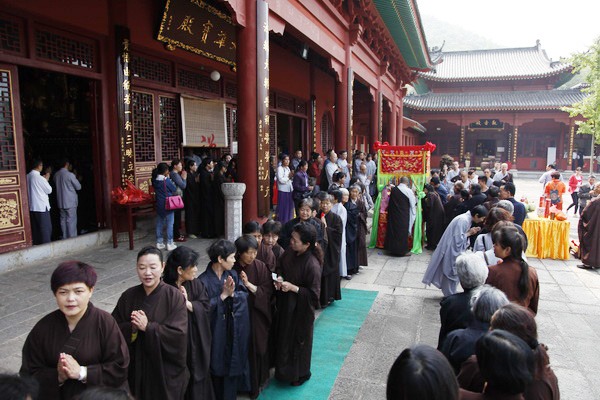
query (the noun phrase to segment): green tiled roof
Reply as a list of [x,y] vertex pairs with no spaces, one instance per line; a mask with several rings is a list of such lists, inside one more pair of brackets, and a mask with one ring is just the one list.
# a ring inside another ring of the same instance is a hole
[[425,35],[421,24],[419,12],[415,1],[411,0],[373,0],[383,20],[391,34],[403,57],[409,67],[419,70],[429,70],[432,66],[432,62],[428,50]]

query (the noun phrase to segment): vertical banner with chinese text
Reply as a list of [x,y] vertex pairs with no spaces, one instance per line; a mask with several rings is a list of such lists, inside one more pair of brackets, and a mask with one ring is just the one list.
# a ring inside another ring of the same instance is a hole
[[118,133],[120,156],[120,169],[121,185],[125,188],[127,180],[134,183],[133,119],[132,117],[131,98],[130,63],[130,33],[128,28],[121,26],[115,26],[116,47],[115,45],[116,53],[117,101]]
[[349,157],[351,157],[353,153],[354,144],[353,135],[353,94],[354,74],[352,68],[348,68],[348,85],[347,102],[348,106],[347,115],[348,120],[347,123],[348,130],[347,131],[347,149]]
[[269,28],[268,24],[269,12],[269,7],[267,1],[257,0],[257,7],[257,91],[257,160],[258,186],[257,190],[258,216],[268,216],[270,209],[270,187],[269,164],[270,153],[269,148],[269,126],[270,122],[269,118]]

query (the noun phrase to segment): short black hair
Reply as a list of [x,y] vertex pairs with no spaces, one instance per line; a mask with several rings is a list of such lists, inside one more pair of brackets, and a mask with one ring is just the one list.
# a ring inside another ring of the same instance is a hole
[[340,203],[343,201],[343,193],[339,190],[335,190],[330,193],[337,202]]
[[431,184],[425,184],[423,188],[428,190],[428,192],[435,192],[435,190]]
[[560,179],[560,172],[556,171],[552,173],[551,176],[554,179]]
[[61,287],[69,284],[81,282],[91,289],[95,286],[97,279],[97,274],[95,270],[92,266],[80,261],[66,261],[60,264],[53,272],[51,278],[51,289],[54,294]]
[[96,386],[98,387],[93,387],[86,390],[74,398],[76,400],[133,400],[132,396],[124,390],[119,388],[112,388],[100,386]]
[[261,232],[261,226],[259,222],[255,221],[249,221],[243,226],[242,230],[242,234],[250,234],[258,232]]
[[299,169],[304,166],[308,164],[309,163],[305,160],[301,160],[298,164],[297,169]]
[[488,215],[488,211],[486,207],[482,205],[478,205],[474,207],[471,212],[473,216],[484,217],[485,217]]
[[488,188],[487,192],[486,192],[488,196],[493,198],[497,198],[499,194],[499,188],[496,186],[492,186]]
[[389,372],[387,381],[386,396],[387,400],[457,400],[459,396],[459,386],[452,367],[448,361],[438,350],[423,344],[419,344],[405,349],[395,361]]
[[345,150],[341,150],[338,152],[340,155],[346,153],[348,152]]
[[67,165],[68,164],[70,164],[69,159],[65,157],[64,157],[60,159],[59,160],[59,165],[61,168]]
[[185,270],[198,264],[199,254],[188,246],[179,246],[172,251],[168,256],[163,274],[163,279],[165,283],[175,286],[177,281],[178,275],[177,269],[180,265],[184,271]]
[[440,184],[440,180],[439,177],[435,176],[430,179],[430,183],[433,185],[438,185]]
[[469,199],[470,195],[469,191],[465,189],[462,189],[460,192],[460,196],[464,199],[466,200]]
[[282,226],[281,222],[274,220],[268,220],[263,224],[261,228],[261,232],[263,236],[269,234],[280,236],[282,230]]
[[477,195],[481,193],[481,187],[479,183],[476,183],[471,185],[471,190],[473,195]]
[[236,248],[234,244],[230,241],[223,239],[219,239],[214,242],[211,245],[207,250],[207,253],[211,262],[213,263],[217,263],[219,257],[225,259],[232,254],[236,254]]
[[516,188],[514,184],[510,182],[507,182],[502,185],[503,186],[504,186],[505,191],[507,191],[512,195],[510,196],[514,196],[516,192]]
[[146,246],[143,248],[138,252],[136,260],[138,260],[143,256],[150,254],[154,254],[158,256],[160,260],[161,264],[163,261],[163,254],[161,250],[160,250],[156,247],[152,245],[148,245],[150,246]]
[[37,380],[32,377],[7,374],[0,374],[0,393],[2,393],[2,398],[9,400],[25,400],[30,397],[35,400],[38,397],[39,387]]
[[520,338],[513,334],[503,330],[499,329],[487,332],[476,342],[475,351],[480,372],[482,377],[489,386],[503,393],[513,395],[523,393],[533,380],[534,368],[534,358],[530,346]]
[[478,176],[478,182],[483,182],[487,183],[487,179],[488,179],[487,177],[483,175],[484,176]]
[[43,161],[41,159],[37,158],[35,159],[34,159],[31,165],[31,169],[35,169],[39,167],[39,166],[43,164]]
[[254,249],[258,250],[258,242],[255,237],[249,234],[244,234],[238,238],[235,242],[235,246],[237,251],[237,254],[241,254],[246,253],[250,249]]

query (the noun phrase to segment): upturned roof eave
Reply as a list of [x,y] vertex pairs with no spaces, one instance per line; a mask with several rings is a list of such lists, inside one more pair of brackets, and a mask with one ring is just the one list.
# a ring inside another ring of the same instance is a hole
[[419,77],[427,81],[444,82],[484,82],[499,81],[522,80],[536,79],[545,78],[558,75],[569,72],[573,67],[569,65],[565,65],[563,68],[540,74],[520,75],[502,76],[480,77],[459,77],[455,78],[439,77],[434,76],[430,73],[419,73]]

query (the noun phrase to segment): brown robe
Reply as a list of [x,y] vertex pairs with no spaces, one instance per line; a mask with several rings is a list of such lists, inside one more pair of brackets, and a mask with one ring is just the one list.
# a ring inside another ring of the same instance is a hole
[[283,279],[299,287],[298,293],[277,291],[277,314],[275,334],[277,343],[276,348],[276,368],[275,375],[278,380],[286,382],[293,382],[304,381],[310,378],[311,374],[310,370],[315,313],[315,309],[319,304],[319,299],[321,279],[321,267],[320,263],[310,249],[298,256],[292,249],[287,249],[278,262],[277,272]]
[[258,249],[256,259],[262,261],[272,273],[275,271],[277,261],[274,253],[271,247],[265,245],[261,242]]
[[[528,387],[524,393],[525,400],[560,400],[560,395],[558,381],[550,366],[547,366],[546,375],[540,379],[534,380]],[[485,381],[481,375],[477,361],[477,357],[473,355],[463,362],[459,373],[457,379],[461,388],[473,392],[479,393],[483,392]]]
[[193,400],[197,399],[212,400],[215,398],[211,380],[210,369],[211,344],[212,338],[210,326],[210,301],[204,284],[198,279],[194,279],[183,283],[188,295],[188,300],[192,303],[193,311],[188,313],[188,332],[187,363],[190,373],[190,378],[185,395],[185,400]]
[[524,299],[521,299],[518,284],[521,268],[518,262],[514,260],[507,260],[500,264],[489,267],[489,274],[486,283],[495,287],[503,291],[506,295],[510,302],[514,302],[530,309],[535,314],[537,314],[539,295],[539,283],[537,273],[534,267],[529,266],[529,291]]
[[437,192],[429,192],[423,201],[423,214],[426,225],[427,249],[431,250],[435,250],[444,232],[445,228],[443,221],[445,220],[445,214],[444,207]]
[[285,250],[278,244],[277,243],[270,248],[275,256],[277,262],[279,259],[283,254]]
[[583,211],[579,220],[578,231],[580,243],[579,253],[582,263],[587,266],[600,268],[600,197],[598,197],[590,201],[589,200],[586,207]]
[[367,247],[366,240],[366,236],[368,232],[367,222],[368,216],[368,212],[364,200],[358,199],[356,204],[359,210],[358,226],[357,239],[357,261],[359,266],[368,266]]
[[[122,294],[112,314],[116,320],[129,346],[131,361],[129,368],[129,384],[133,395],[137,398],[147,400],[176,400],[183,399],[189,377],[186,361],[187,355],[188,314],[185,304],[185,299],[179,290],[161,281],[151,294],[147,296],[141,284],[128,289]],[[132,335],[131,313],[135,310],[143,310],[148,318],[148,324],[145,332],[140,331]]]
[[257,287],[256,293],[252,293],[248,288],[248,306],[250,315],[251,333],[251,337],[248,358],[249,356],[251,386],[250,397],[256,397],[259,393],[260,388],[269,378],[269,354],[268,350],[269,339],[269,335],[272,319],[272,299],[274,288],[271,272],[262,261],[256,259],[250,264],[243,266],[237,260],[234,268],[240,277],[243,270],[248,277],[248,281]]
[[[129,351],[117,324],[110,314],[93,306],[90,302],[88,308],[72,332],[69,331],[68,323],[63,313],[57,310],[43,317],[32,329],[25,342],[22,353],[22,364],[19,374],[33,376],[39,383],[39,400],[71,399],[88,388],[98,386],[127,389],[127,368],[129,364]],[[86,384],[77,380],[69,379],[59,388],[57,369],[59,354],[63,352],[69,354],[82,366],[86,366],[88,370]]]
[[327,246],[324,250],[324,260],[321,275],[320,305],[325,308],[332,300],[341,300],[341,291],[340,284],[339,267],[343,234],[343,224],[341,218],[336,214],[330,211],[325,216],[327,224],[325,235],[327,238]]

